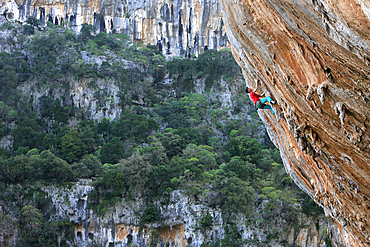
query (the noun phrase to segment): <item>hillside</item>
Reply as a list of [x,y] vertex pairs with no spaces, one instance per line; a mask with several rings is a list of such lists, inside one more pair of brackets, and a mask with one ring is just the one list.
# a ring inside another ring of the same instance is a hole
[[323,216],[321,209],[297,187],[286,173],[279,152],[270,141],[258,115],[245,94],[242,74],[229,50],[209,50],[192,59],[175,58],[167,61],[154,45],[131,44],[125,35],[94,34],[93,26],[84,24],[78,36],[73,30],[50,23],[42,30],[37,19],[29,18],[26,25],[3,22],[0,28],[1,32],[0,74],[2,79],[0,95],[2,148],[0,162],[1,242],[6,245],[37,246],[112,246],[140,245],[172,242],[179,246],[264,246],[311,245],[323,246],[332,242],[339,247],[342,241],[339,229]]

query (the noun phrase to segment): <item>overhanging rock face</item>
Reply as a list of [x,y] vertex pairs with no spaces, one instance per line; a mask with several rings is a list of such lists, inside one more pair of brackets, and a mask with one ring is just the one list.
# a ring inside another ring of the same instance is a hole
[[304,190],[333,217],[342,228],[348,246],[370,246],[370,80],[370,1],[307,0],[222,0],[224,18],[235,57],[245,73],[247,84],[255,87],[257,77],[261,80],[259,91],[270,95],[278,101],[277,112],[281,117],[272,115],[270,111],[260,109],[259,114],[263,119],[271,137],[281,152],[286,169],[296,183]]

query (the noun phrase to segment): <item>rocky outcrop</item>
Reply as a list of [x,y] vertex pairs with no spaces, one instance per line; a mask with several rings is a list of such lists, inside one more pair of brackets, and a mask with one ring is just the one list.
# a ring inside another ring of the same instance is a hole
[[[258,1],[231,1],[221,0],[229,39],[232,44],[235,57],[245,73],[247,85],[257,86],[260,92],[264,91],[278,101],[277,115],[273,116],[267,111],[258,111],[264,121],[270,136],[280,150],[287,171],[298,185],[304,190],[320,205],[324,208],[327,214],[334,218],[346,239],[345,244],[349,246],[370,246],[370,119],[370,108],[368,104],[370,93],[369,69],[370,58],[369,1],[296,0]],[[261,80],[260,84],[256,85],[256,78]]]
[[[86,109],[86,111],[91,119],[98,120],[105,118],[111,119],[113,120],[119,117],[122,110],[118,103],[119,101],[119,88],[110,81],[99,78],[95,80],[92,78],[84,78],[78,79],[72,78],[68,78],[69,87],[53,87],[49,85],[43,85],[43,87],[39,87],[36,81],[31,81],[28,83],[21,86],[20,89],[23,93],[27,94],[27,93],[31,94],[36,106],[39,106],[39,98],[44,95],[58,99],[62,99],[64,104]],[[103,97],[96,98],[97,91]],[[88,85],[94,82],[94,87]]]
[[[123,199],[102,216],[97,216],[93,211],[88,209],[89,194],[93,189],[88,179],[83,179],[68,188],[45,186],[43,189],[56,207],[56,212],[53,217],[57,219],[69,219],[74,225],[74,241],[79,246],[89,246],[93,243],[103,246],[127,246],[131,244],[139,246],[148,246],[153,239],[152,235],[154,231],[161,244],[182,247],[189,246],[198,247],[204,243],[208,243],[225,238],[224,221],[221,210],[205,206],[202,202],[193,200],[179,191],[172,191],[169,203],[162,206],[159,202],[156,206],[160,208],[161,212],[160,216],[162,221],[147,225],[142,229],[138,228],[144,203],[143,199],[137,198],[130,200]],[[315,221],[301,213],[298,217],[300,228],[292,228],[288,231],[281,231],[281,224],[274,225],[270,222],[266,222],[265,227],[245,224],[246,215],[239,215],[235,225],[246,242],[246,246],[259,246],[269,242],[269,246],[285,246],[284,244],[269,240],[268,236],[272,231],[279,232],[280,238],[290,245],[309,247],[326,246],[324,238],[327,234],[327,229],[331,229],[330,234],[335,241],[333,246],[340,246],[341,229],[333,228],[333,222],[322,216],[320,220]],[[211,229],[202,230],[199,223],[203,215],[211,215],[213,222]],[[255,208],[256,213],[264,208]]]
[[31,1],[9,0],[0,0],[0,14],[4,14],[9,20],[17,20],[23,22],[30,16],[34,16],[40,19],[42,26],[48,21],[58,25],[67,25],[71,27],[76,31],[80,31],[82,23],[87,23],[95,26],[98,31],[116,33],[121,33],[129,35],[132,41],[137,42],[142,41],[146,44],[149,43],[158,46],[163,53],[169,55],[182,55],[191,56],[191,54],[198,54],[207,49],[218,49],[227,47],[228,43],[219,1],[205,0],[207,1],[193,0],[189,1],[151,0],[125,1],[81,1],[77,0],[71,1],[60,0],[48,1]]

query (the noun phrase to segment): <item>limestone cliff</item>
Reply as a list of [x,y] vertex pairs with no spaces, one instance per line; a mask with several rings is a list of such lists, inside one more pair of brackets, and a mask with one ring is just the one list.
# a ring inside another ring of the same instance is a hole
[[277,99],[278,103],[277,109],[278,115],[274,116],[266,111],[258,111],[264,120],[271,138],[280,150],[287,171],[298,185],[303,189],[335,219],[345,233],[347,246],[370,246],[370,122],[369,118],[370,110],[368,103],[370,95],[369,68],[370,57],[369,2],[365,1],[300,0],[294,1],[287,0],[269,1],[264,0],[252,1],[228,1],[222,0],[223,10],[229,38],[232,44],[235,57],[245,72],[247,85],[257,86],[255,79],[260,78],[259,89]]
[[[200,201],[196,201],[178,191],[172,191],[169,203],[165,205],[157,204],[160,208],[162,221],[148,225],[142,229],[138,227],[141,215],[140,210],[145,203],[143,198],[138,197],[133,200],[124,199],[109,210],[106,214],[98,216],[91,210],[87,206],[89,194],[94,188],[90,185],[91,181],[86,179],[80,181],[68,188],[46,186],[42,188],[51,199],[57,210],[53,218],[67,218],[74,223],[74,241],[79,246],[89,246],[93,244],[101,246],[149,246],[152,239],[153,230],[160,240],[161,246],[189,246],[198,247],[205,243],[209,243],[225,236],[225,223],[220,209],[209,207]],[[302,214],[298,216],[300,228],[292,228],[288,231],[281,231],[282,224],[287,222],[267,222],[263,227],[259,227],[255,224],[245,224],[245,215],[241,214],[238,218],[236,225],[246,242],[244,246],[266,246],[262,243],[267,243],[271,246],[287,246],[280,242],[274,241],[270,242],[268,235],[273,230],[279,232],[280,237],[286,240],[285,244],[292,246],[316,247],[325,245],[324,239],[327,229],[331,229],[331,234],[334,246],[341,246],[341,229],[334,227],[333,222],[320,215],[320,220],[315,220]],[[213,223],[210,229],[204,231],[200,229],[199,224],[202,217],[207,214],[213,218]],[[264,208],[255,208],[255,212],[260,212]]]
[[[64,24],[70,26],[76,31],[80,31],[82,23],[87,23],[95,26],[99,31],[118,33],[123,33],[129,35],[134,42],[143,41],[145,44],[150,43],[159,46],[160,50],[165,54],[172,55],[182,55],[191,56],[191,54],[197,54],[209,48],[217,50],[228,46],[226,32],[221,12],[220,2],[208,0],[206,1],[195,0],[187,1],[158,0],[120,1],[112,0],[114,1],[67,1],[63,0],[47,1],[31,1],[9,0],[0,0],[0,12],[10,20],[17,20],[23,22],[30,16],[34,16],[40,19],[42,26],[48,21],[58,25]],[[68,25],[64,22],[69,21]]]

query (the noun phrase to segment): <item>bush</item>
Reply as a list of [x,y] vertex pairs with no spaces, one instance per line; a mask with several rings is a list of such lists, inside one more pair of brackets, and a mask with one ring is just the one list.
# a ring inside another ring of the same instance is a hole
[[235,214],[239,212],[243,212],[248,215],[251,211],[254,206],[254,190],[251,186],[250,188],[247,183],[235,177],[232,177],[225,182],[222,186],[221,193],[221,205],[223,212],[230,216]]
[[100,154],[102,163],[116,164],[118,163],[120,159],[122,159],[125,152],[124,146],[123,145],[119,137],[113,137],[112,140],[105,144],[102,148]]
[[67,134],[62,137],[61,147],[61,151],[64,158],[66,160],[70,163],[72,163],[80,160],[84,155],[86,150],[86,146],[84,142],[82,141],[80,133],[76,130],[75,129],[71,129]]
[[213,223],[213,217],[211,215],[207,214],[205,215],[203,215],[199,222],[200,226],[200,227],[203,231],[210,230],[212,229]]
[[98,176],[102,174],[102,167],[100,162],[97,157],[91,154],[87,154],[89,155],[85,155],[82,159],[81,162],[72,164],[72,170],[75,177],[82,178],[89,178],[94,176]]
[[154,204],[150,203],[145,209],[143,215],[140,220],[139,226],[142,230],[142,227],[146,224],[150,223],[157,222],[161,219],[160,216],[160,210],[154,206]]

